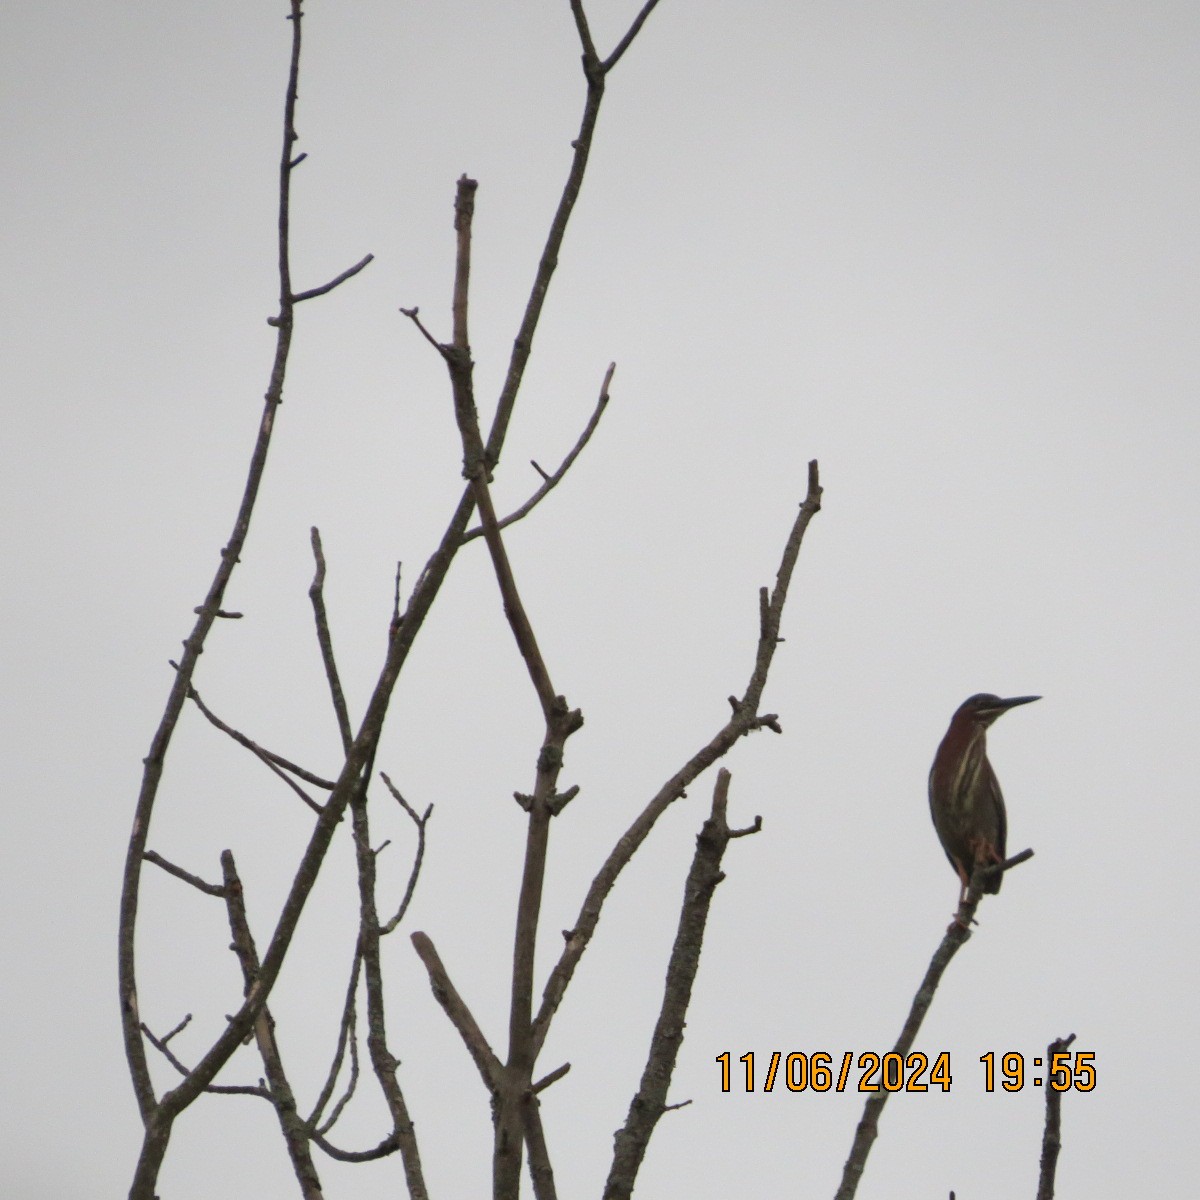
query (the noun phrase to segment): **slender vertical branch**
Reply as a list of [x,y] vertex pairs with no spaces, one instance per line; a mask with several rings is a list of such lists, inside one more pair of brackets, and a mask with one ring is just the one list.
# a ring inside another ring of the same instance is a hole
[[1055,1070],[1056,1056],[1065,1053],[1075,1039],[1075,1033],[1065,1038],[1056,1039],[1049,1044],[1047,1052],[1047,1075],[1045,1083],[1046,1111],[1036,1200],[1053,1200],[1057,1163],[1061,1147],[1061,1109],[1063,1093],[1054,1086],[1059,1072],[1065,1070],[1067,1075],[1066,1084],[1070,1083],[1069,1068]]
[[310,533],[315,566],[314,577],[309,589],[310,600],[313,607],[318,642],[344,751],[348,750],[353,740],[353,736],[349,714],[334,654],[324,597],[324,586],[326,574],[326,562],[318,527],[312,526]]
[[366,782],[350,801],[351,819],[358,871],[360,902],[359,949],[362,962],[367,1001],[367,1046],[373,1069],[392,1118],[395,1139],[400,1148],[410,1200],[429,1200],[414,1127],[396,1075],[399,1062],[390,1052],[387,1039],[386,1012],[380,953],[380,925],[375,897],[376,875],[375,854],[370,843]]
[[453,330],[453,343],[456,350],[469,354],[468,319],[468,306],[470,275],[471,229],[474,211],[474,198],[478,183],[464,175],[458,181],[455,210],[456,250],[456,265],[452,306]]
[[[616,1133],[613,1161],[603,1195],[605,1200],[625,1200],[633,1194],[636,1178],[657,1122],[667,1110],[667,1094],[683,1038],[685,1020],[698,967],[709,909],[715,888],[724,878],[720,865],[730,838],[739,835],[729,828],[726,819],[730,773],[723,767],[718,773],[710,814],[698,836],[693,861],[686,881],[677,932],[669,962],[662,1001],[640,1085],[632,1101],[625,1125]],[[752,828],[741,832],[755,832],[762,824],[758,820]]]
[[[255,1018],[254,1032],[275,1109],[302,1197],[306,1200],[323,1200],[322,1186],[311,1154],[307,1129],[297,1110],[295,1098],[284,1068],[275,1033],[275,1021],[264,1004]],[[225,896],[232,938],[232,946],[239,959],[246,992],[253,986],[259,967],[257,952],[246,914],[242,884],[238,875],[232,853],[226,849],[221,856]]]
[[[937,988],[945,971],[953,958],[972,935],[970,928],[978,905],[983,895],[983,886],[988,873],[1002,868],[982,867],[975,870],[968,891],[933,956],[922,981],[915,994],[906,1020],[892,1051],[906,1059],[932,1003]],[[853,1200],[872,1146],[878,1134],[879,1120],[890,1093],[885,1089],[867,1100],[852,1143],[851,1151],[844,1166],[843,1176],[834,1200]],[[1015,866],[1031,857],[1033,851],[1025,851],[1002,864],[1004,868]]]
[[[413,1125],[396,1074],[399,1063],[388,1048],[385,1001],[380,953],[381,930],[376,899],[376,857],[371,845],[367,799],[368,764],[350,800],[352,832],[356,856],[360,902],[359,932],[354,974],[361,963],[367,999],[367,1045],[372,1067],[393,1121],[393,1139],[400,1150],[411,1200],[426,1200],[428,1195]],[[335,711],[345,750],[349,755],[353,742],[349,714],[335,661],[323,594],[325,562],[319,534],[314,526],[312,536],[316,573],[310,589],[318,636]],[[418,825],[418,848],[405,899],[406,905],[415,887],[424,851],[424,820],[417,817],[385,776],[386,784]],[[352,1012],[353,995],[351,991],[346,1012]],[[393,636],[401,623],[393,618]]]
[[277,409],[281,402],[293,330],[289,248],[290,189],[301,44],[301,0],[291,0],[292,35],[279,170],[278,232],[277,237],[280,308],[272,322],[277,332],[274,359],[246,482],[230,536],[181,657],[164,709],[146,758],[123,872],[118,937],[118,984],[125,1050],[135,1094],[145,1128],[145,1139],[131,1194],[141,1200],[150,1200],[174,1118],[155,1097],[140,1026],[135,951],[135,935],[140,894],[140,872],[167,753],[200,656],[245,543],[265,467]]
[[474,400],[468,324],[468,298],[475,182],[464,176],[458,181],[455,209],[457,249],[454,289],[454,343],[443,349],[453,388],[456,418],[463,446],[464,474],[471,489],[503,601],[504,610],[541,705],[546,725],[529,812],[525,860],[519,895],[514,945],[508,1059],[495,1097],[494,1192],[496,1197],[517,1197],[527,1124],[525,1112],[535,1058],[531,1030],[534,960],[553,802],[566,739],[582,725],[582,716],[556,694],[519,592],[503,541],[489,488],[489,473]]
[[361,970],[361,953],[356,947],[339,1026],[339,1034],[330,1068],[308,1119],[308,1125],[323,1134],[332,1128],[333,1117],[322,1125],[325,1110],[331,1100],[347,1049],[355,1035],[356,996]]
[[486,445],[488,463],[493,466],[498,462],[517,397],[532,348],[534,337],[568,224],[581,190],[604,93],[607,74],[633,42],[657,0],[648,0],[608,60],[601,61],[591,38],[581,0],[571,0],[571,8],[583,50],[582,65],[586,83],[586,98],[578,132],[572,142],[573,156],[567,179],[552,220],[520,326],[514,341],[508,368]]

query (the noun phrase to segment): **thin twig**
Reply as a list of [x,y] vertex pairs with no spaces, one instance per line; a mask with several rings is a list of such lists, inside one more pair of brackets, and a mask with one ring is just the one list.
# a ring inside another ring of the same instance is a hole
[[392,616],[389,626],[389,638],[394,638],[403,619],[403,615],[401,607],[401,591],[402,561],[397,561],[394,583],[393,608]]
[[602,65],[603,70],[606,74],[612,70],[628,48],[657,4],[659,0],[647,0],[635,18],[629,29],[613,51],[604,61]]
[[570,0],[571,11],[576,24],[577,31],[586,60],[598,63],[599,59],[590,30],[589,24],[583,7],[582,0]]
[[433,810],[432,803],[428,806],[423,816],[417,814],[400,793],[386,773],[381,772],[381,777],[387,788],[416,826],[417,830],[417,846],[405,891],[398,909],[391,919],[380,927],[380,936],[386,936],[395,930],[404,918],[413,897],[422,866],[426,843],[426,826]]
[[155,864],[168,873],[186,882],[204,893],[218,897],[224,897],[224,890],[222,886],[209,883],[197,876],[172,863],[156,852],[148,850],[143,853],[144,860]]
[[164,1045],[168,1043],[188,1026],[193,1018],[192,1014],[188,1012],[180,1021],[180,1022],[161,1039]]
[[327,1134],[335,1125],[355,1094],[360,1076],[360,1070],[357,1029],[357,1007],[352,1007],[349,1014],[348,1041],[350,1062],[347,1082],[342,1094],[331,1109],[329,1117],[324,1121],[319,1130],[323,1134]]
[[419,318],[419,307],[414,306],[410,308],[401,307],[399,311],[405,316],[409,318],[429,343],[445,358],[446,352],[446,347],[434,337]]
[[330,1067],[307,1122],[310,1127],[318,1128],[320,1132],[327,1133],[332,1126],[333,1121],[321,1124],[324,1111],[332,1096],[348,1045],[352,1041],[356,1020],[356,998],[361,969],[361,950],[356,945],[349,982],[346,991],[336,1047]]
[[[139,1028],[146,1038],[181,1075],[186,1077],[190,1072],[186,1066],[168,1047],[169,1038],[179,1031],[180,1026],[162,1038],[157,1038],[143,1022]],[[253,1085],[210,1085],[204,1090],[211,1094],[240,1095],[251,1095],[266,1099],[270,1102],[272,1098],[268,1089]],[[190,1020],[190,1016],[182,1024]]]
[[[557,469],[551,475],[544,472],[536,462],[532,464],[543,478],[543,483],[527,501],[507,516],[497,521],[497,528],[502,530],[525,517],[557,486],[588,442],[598,425],[610,398],[609,389],[615,368],[615,363],[608,366],[597,403],[585,428],[572,448]],[[478,524],[463,535],[463,543],[484,535],[484,527]]]
[[[248,749],[308,807],[318,815],[322,812],[322,805],[311,797],[288,772],[274,761],[274,756],[264,750],[243,734],[221,722],[210,710],[206,709],[194,689],[189,689],[189,695],[212,723],[226,732],[236,741]],[[332,788],[328,781],[323,781],[328,785]]]
[[363,1151],[346,1151],[335,1146],[323,1135],[314,1131],[311,1135],[312,1141],[328,1156],[338,1161],[352,1163],[375,1161],[389,1156],[400,1149],[398,1137],[395,1133],[387,1135],[374,1149]]
[[309,589],[310,600],[313,608],[317,637],[344,752],[348,751],[353,739],[353,735],[348,710],[335,659],[324,597],[324,585],[326,573],[326,564],[319,529],[315,525],[311,529],[311,542],[315,564],[314,577]]
[[321,806],[295,785],[284,771],[318,787],[331,791],[335,785],[333,781],[320,776],[263,747],[235,728],[222,721],[204,702],[194,687],[189,687],[188,696],[196,705],[209,722],[252,753],[297,792],[306,803],[317,812],[321,812]]
[[427,1200],[427,1192],[415,1131],[397,1075],[399,1062],[388,1047],[386,1008],[380,950],[381,935],[376,898],[376,856],[371,846],[368,810],[367,782],[373,762],[373,755],[350,802],[352,835],[355,849],[360,901],[358,946],[361,956],[366,999],[367,1031],[366,1039],[369,1059],[392,1120],[392,1131],[400,1148],[410,1200]]
[[570,1061],[562,1064],[533,1085],[530,1091],[536,1095],[545,1090],[569,1073],[571,1066]]
[[[375,754],[373,747],[350,801],[352,837],[355,850],[360,904],[357,950],[361,959],[366,999],[367,1030],[366,1041],[371,1066],[392,1119],[392,1131],[401,1154],[410,1200],[427,1200],[428,1195],[415,1132],[397,1076],[399,1062],[388,1047],[386,1008],[380,950],[380,929],[376,899],[376,854],[371,845],[368,808],[368,781],[372,773]],[[352,1039],[351,1044],[353,1063],[357,1067],[357,1053]],[[358,1074],[353,1070],[351,1084]]]
[[[362,271],[374,258],[373,254],[367,254],[364,258],[325,284],[293,295],[292,300],[293,304],[309,300],[326,294]],[[292,166],[298,165],[298,162],[292,162]]]

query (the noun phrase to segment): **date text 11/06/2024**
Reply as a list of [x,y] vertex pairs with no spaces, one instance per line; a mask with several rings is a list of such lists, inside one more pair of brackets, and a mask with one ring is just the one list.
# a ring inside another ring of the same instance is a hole
[[[745,1092],[775,1090],[777,1083],[789,1091],[927,1092],[935,1088],[948,1093],[954,1080],[948,1051],[931,1058],[922,1052],[910,1052],[906,1057],[898,1053],[844,1052],[836,1064],[833,1054],[821,1052],[781,1054],[778,1050],[758,1057],[766,1061],[764,1068],[751,1051],[732,1061],[728,1050],[715,1057],[721,1069],[721,1090],[728,1093],[741,1083]],[[979,1058],[984,1091],[995,1092],[997,1083],[1007,1092],[1020,1092],[1027,1084],[1040,1088],[1047,1077],[1052,1090],[1090,1092],[1096,1085],[1095,1052],[1053,1053],[1051,1062],[1040,1056],[1030,1058],[1031,1069],[1026,1071],[1026,1056],[1015,1052],[988,1052]]]

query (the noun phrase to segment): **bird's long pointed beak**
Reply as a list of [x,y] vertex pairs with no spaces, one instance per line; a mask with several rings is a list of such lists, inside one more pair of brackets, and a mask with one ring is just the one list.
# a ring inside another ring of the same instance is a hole
[[1022,696],[1013,698],[1005,699],[1000,700],[994,707],[998,710],[1007,710],[1011,708],[1030,703],[1041,699],[1043,697],[1037,696]]

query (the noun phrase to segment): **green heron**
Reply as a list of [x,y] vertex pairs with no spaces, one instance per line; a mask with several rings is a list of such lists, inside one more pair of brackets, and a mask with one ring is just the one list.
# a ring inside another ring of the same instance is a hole
[[[934,826],[944,850],[961,883],[960,904],[965,897],[974,867],[1001,863],[1005,860],[1006,814],[1001,790],[986,753],[986,730],[1006,710],[1038,700],[1038,695],[1003,699],[993,694],[981,693],[967,698],[954,714],[937,751],[929,776],[929,801]],[[1000,891],[1002,874],[990,877],[982,890],[994,894]]]

